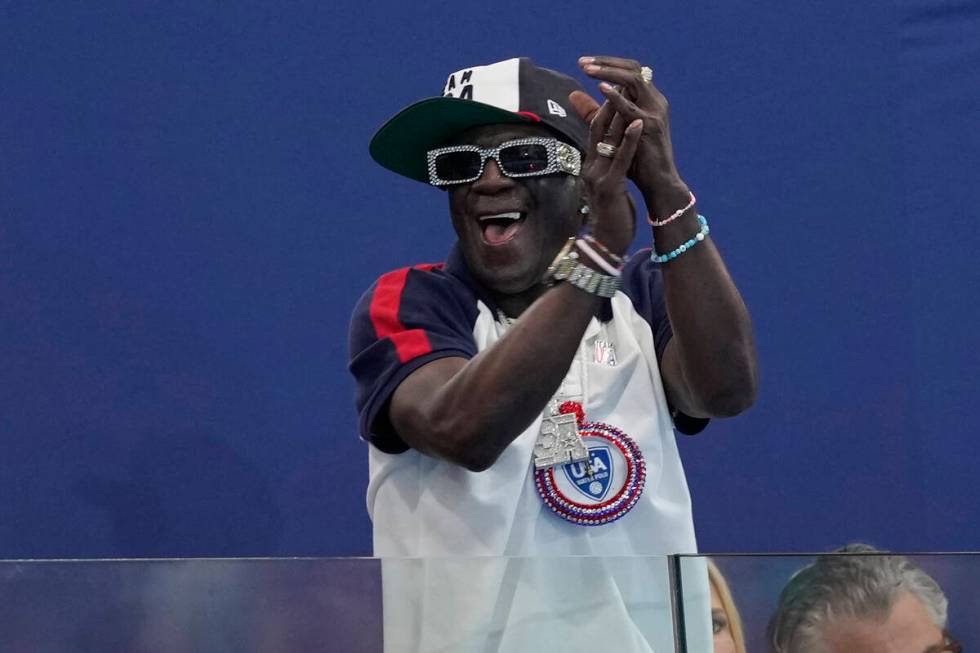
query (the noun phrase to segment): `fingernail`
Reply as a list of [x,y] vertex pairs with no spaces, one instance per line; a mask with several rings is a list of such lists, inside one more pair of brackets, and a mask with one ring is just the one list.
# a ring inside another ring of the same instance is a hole
[[584,65],[591,64],[595,61],[594,57],[590,56],[582,56],[584,57],[580,57],[579,62],[580,65]]
[[600,67],[596,65],[591,64],[584,66],[584,70],[589,73],[595,73],[600,71]]
[[599,86],[602,91],[607,92],[611,92],[613,89],[612,85],[609,84],[605,82],[600,82]]
[[642,120],[640,119],[636,119],[630,123],[629,127],[633,129],[637,129],[642,127]]

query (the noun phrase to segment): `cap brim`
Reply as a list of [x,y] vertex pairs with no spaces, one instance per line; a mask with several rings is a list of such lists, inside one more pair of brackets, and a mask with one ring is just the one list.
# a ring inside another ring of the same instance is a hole
[[382,166],[399,174],[425,183],[429,181],[426,153],[460,132],[476,126],[491,124],[534,123],[532,118],[491,105],[452,97],[436,97],[422,100],[407,107],[390,119],[379,129],[370,142],[369,151],[372,158]]

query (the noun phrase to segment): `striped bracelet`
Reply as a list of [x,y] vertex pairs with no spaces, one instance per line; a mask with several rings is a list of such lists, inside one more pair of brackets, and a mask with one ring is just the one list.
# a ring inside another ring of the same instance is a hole
[[607,261],[592,248],[584,238],[580,238],[575,241],[575,245],[604,271],[608,274],[617,277],[621,276],[622,265],[614,266]]
[[609,258],[615,265],[623,265],[625,262],[625,258],[616,254],[610,250],[601,242],[589,233],[583,233],[581,237],[596,248],[603,254]]
[[698,214],[697,218],[701,226],[700,231],[693,237],[672,251],[662,255],[656,254],[655,249],[651,254],[651,260],[656,263],[665,263],[677,257],[692,248],[700,242],[704,241],[710,230],[706,218],[702,215]]

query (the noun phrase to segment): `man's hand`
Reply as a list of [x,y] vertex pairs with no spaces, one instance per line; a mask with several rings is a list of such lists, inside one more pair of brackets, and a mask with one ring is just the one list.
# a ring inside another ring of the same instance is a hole
[[[691,417],[731,416],[742,411],[754,401],[757,383],[756,355],[749,314],[713,242],[707,238],[700,245],[662,267],[667,308],[673,334],[663,354],[661,373],[672,405]],[[581,90],[570,94],[569,101],[580,116],[592,125],[593,134],[600,128],[614,133],[622,124],[642,123],[642,132],[628,175],[643,194],[647,209],[654,219],[663,219],[689,203],[691,193],[677,171],[671,142],[667,98],[650,82],[644,81],[639,62],[616,57],[583,57],[578,62],[585,74],[600,81],[599,89],[606,99],[602,106]],[[654,228],[657,251],[667,253],[690,238],[699,228],[696,211],[690,209],[668,225]]]
[[[585,157],[581,174],[591,212],[590,221],[593,235],[609,249],[619,254],[624,254],[632,242],[635,232],[635,211],[626,189],[627,173],[634,160],[641,134],[642,122],[638,119],[627,124],[618,113],[608,103],[595,113],[590,123],[590,145]],[[606,156],[599,154],[597,147],[601,142],[616,147],[614,156]]]
[[640,64],[633,60],[607,56],[581,57],[578,64],[586,74],[600,81],[599,89],[606,99],[601,108],[589,94],[578,91],[573,92],[569,99],[578,114],[589,123],[608,112],[615,114],[611,126],[641,120],[642,131],[635,156],[627,174],[643,195],[648,209],[656,217],[667,215],[688,203],[689,190],[677,171],[670,135],[668,101],[652,83],[643,80]]

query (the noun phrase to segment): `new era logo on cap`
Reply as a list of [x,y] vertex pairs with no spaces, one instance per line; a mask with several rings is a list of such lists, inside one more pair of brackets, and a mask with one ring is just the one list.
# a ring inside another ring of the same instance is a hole
[[567,117],[567,113],[564,108],[552,99],[548,99],[547,102],[548,109],[550,114],[556,115],[562,117]]

